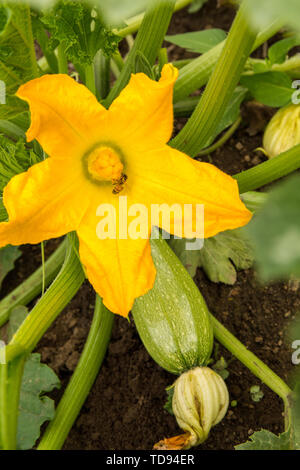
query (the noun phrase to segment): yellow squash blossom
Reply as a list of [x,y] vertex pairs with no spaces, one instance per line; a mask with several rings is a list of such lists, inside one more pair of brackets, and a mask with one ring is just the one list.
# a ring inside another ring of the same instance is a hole
[[[0,224],[0,246],[36,243],[76,231],[79,239],[79,253],[88,278],[108,309],[127,317],[135,298],[146,293],[153,285],[155,278],[155,268],[152,260],[149,240],[127,238],[99,239],[95,230],[100,220],[96,210],[100,204],[107,203],[118,209],[119,196],[127,196],[128,205],[139,203],[149,208],[151,204],[204,204],[205,218],[204,237],[210,237],[221,231],[242,226],[250,220],[251,214],[241,202],[236,181],[210,164],[198,162],[167,145],[172,133],[173,123],[172,93],[178,70],[169,64],[164,66],[159,82],[153,81],[143,73],[133,74],[128,84],[107,111],[88,89],[65,74],[46,75],[22,85],[16,95],[29,103],[31,114],[31,125],[27,133],[28,142],[36,138],[50,158],[34,165],[28,171],[15,176],[4,189],[3,200],[10,220]],[[174,220],[171,227],[172,234],[178,231]]]

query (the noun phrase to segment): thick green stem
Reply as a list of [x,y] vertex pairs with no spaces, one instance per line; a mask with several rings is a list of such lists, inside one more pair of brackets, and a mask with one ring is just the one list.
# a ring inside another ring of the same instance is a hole
[[280,397],[281,397],[284,402],[286,413],[285,420],[285,428],[288,429],[290,425],[290,403],[292,391],[284,381],[271,370],[268,366],[249,350],[232,334],[212,315],[211,316],[215,338],[227,349],[241,362],[256,376]]
[[[143,13],[124,21],[127,25],[124,29],[114,30],[114,33],[122,37],[126,37],[127,35],[135,33],[139,28],[141,25],[145,15],[145,13]],[[175,12],[179,10],[184,8],[191,3],[192,3],[193,0],[177,0],[175,4],[174,11]]]
[[[226,39],[224,41],[197,58],[192,60],[184,67],[180,68],[180,72],[174,88],[174,102],[185,99],[189,95],[206,84],[215,67],[218,60],[226,43]],[[252,52],[275,34],[282,28],[283,24],[281,20],[276,20],[267,28],[258,35],[253,47]]]
[[300,168],[300,144],[287,151],[254,167],[233,176],[238,182],[240,193],[254,190],[272,182]]
[[161,48],[159,51],[158,55],[158,59],[159,67],[160,71],[161,71],[164,65],[168,63],[168,53],[166,48]]
[[118,51],[113,54],[112,59],[115,63],[120,73],[124,66],[124,62],[122,57],[119,51]]
[[134,38],[132,34],[130,34],[126,36],[125,39],[129,48],[129,50],[131,50],[134,44]]
[[75,371],[61,400],[58,405],[54,419],[48,426],[38,447],[38,450],[57,450],[61,449],[68,434],[85,401],[97,375],[104,358],[110,337],[112,328],[114,315],[104,307],[101,300],[97,295],[94,316],[90,331],[81,357]]
[[[42,265],[29,277],[20,285],[0,301],[0,327],[7,321],[12,310],[19,305],[26,305],[34,299],[35,297],[41,293],[42,285]],[[67,244],[67,240],[65,239],[45,263],[45,286],[47,287],[57,274],[63,262],[65,256]]]
[[199,96],[193,96],[185,99],[181,101],[174,103],[174,116],[177,117],[189,117],[192,113],[196,107],[199,102],[200,98]]
[[205,146],[209,139],[215,132],[220,120],[222,117],[231,98],[252,48],[255,41],[256,35],[252,28],[248,23],[245,12],[245,5],[242,3],[234,21],[219,59],[200,101],[191,117],[180,133],[173,140],[170,144],[194,157]]
[[133,46],[127,57],[126,61],[118,78],[110,92],[106,101],[106,105],[109,106],[127,84],[130,78],[131,73],[135,72],[135,64],[136,58],[140,53],[146,58],[150,65],[153,65],[157,56],[165,35],[174,10],[175,0],[151,0],[136,38]]
[[89,64],[91,65],[87,65],[84,70],[85,74],[85,84],[88,89],[94,94],[96,94],[95,71],[94,73],[94,64]]
[[84,273],[76,252],[74,250],[72,240],[68,245],[65,261],[58,275],[45,294],[35,306],[17,331],[6,348],[6,360],[9,361],[13,359],[17,353],[15,346],[19,346],[28,352],[32,351],[45,332],[51,325],[59,314],[74,296],[82,284],[85,278]]
[[124,62],[122,57],[119,51],[117,51],[112,57],[110,63],[111,70],[115,78],[118,79],[122,70],[124,66]]
[[96,55],[94,59],[95,79],[96,90],[97,94],[97,98],[101,100],[106,98],[109,92],[110,86],[110,59],[105,56],[101,50],[99,50]]
[[49,40],[49,38],[46,32],[43,28],[39,28],[39,39],[38,41],[44,55],[38,62],[39,66],[41,66],[41,62],[40,64],[41,59],[45,59],[47,63],[47,64],[50,68],[52,73],[58,73],[58,61],[54,51],[50,51],[48,47],[47,47]]
[[14,358],[12,362],[4,364],[0,364],[0,449],[5,450],[15,450],[17,446],[17,427],[18,423],[19,401],[20,391],[22,380],[25,359],[26,357],[24,353]]
[[41,244],[41,248],[42,266],[42,291],[41,295],[43,296],[44,294],[46,285],[45,280],[45,252],[44,243],[42,240]]
[[59,73],[64,74],[68,74],[68,63],[64,50],[63,46],[60,44],[57,49],[58,68]]

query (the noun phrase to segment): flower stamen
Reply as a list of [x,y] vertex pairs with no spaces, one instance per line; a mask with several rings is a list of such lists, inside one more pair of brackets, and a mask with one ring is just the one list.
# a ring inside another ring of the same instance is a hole
[[96,181],[111,181],[114,185],[122,179],[124,167],[117,152],[113,148],[106,146],[96,147],[88,156],[87,161],[87,167],[89,175]]

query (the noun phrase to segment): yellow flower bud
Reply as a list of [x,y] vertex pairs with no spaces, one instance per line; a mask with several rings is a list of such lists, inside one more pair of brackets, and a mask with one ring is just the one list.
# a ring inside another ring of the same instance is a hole
[[222,420],[226,413],[229,402],[229,397],[227,387],[222,377],[208,367],[197,367],[182,374],[176,381],[174,385],[174,393],[172,401],[172,408],[178,424],[186,432],[182,435],[160,441],[154,448],[162,450],[186,449],[198,445],[206,440],[211,428]]
[[277,155],[288,150],[294,146],[300,143],[300,105],[291,104],[277,111],[266,128],[263,140],[263,146],[268,158],[272,158]]

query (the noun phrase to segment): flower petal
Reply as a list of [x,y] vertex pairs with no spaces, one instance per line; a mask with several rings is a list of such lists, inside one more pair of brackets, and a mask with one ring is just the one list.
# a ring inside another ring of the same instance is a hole
[[[121,239],[118,237],[115,239],[99,239],[96,233],[96,229],[100,219],[96,215],[96,207],[94,204],[94,209],[90,208],[81,223],[77,231],[80,243],[79,254],[89,280],[98,294],[103,298],[104,305],[110,310],[125,317],[127,316],[133,304],[135,298],[145,294],[148,290],[152,288],[154,283],[156,271],[151,256],[151,251],[150,244],[148,239]],[[117,232],[119,226],[117,209]],[[119,199],[115,197],[115,202]]]
[[[134,183],[137,202],[143,202],[148,205],[165,203],[170,205],[177,204],[181,205],[182,209],[184,204],[204,204],[204,238],[211,237],[222,231],[239,227],[248,223],[252,216],[251,212],[247,209],[240,199],[237,182],[230,176],[210,164],[197,161],[166,145],[162,148],[144,153],[142,159],[136,156],[134,169],[135,173]],[[181,218],[171,224],[171,233],[179,235],[183,233],[186,238],[193,237],[185,232]],[[193,220],[193,230],[195,230],[195,220]],[[168,230],[167,227],[162,226],[163,229]]]
[[83,153],[88,146],[92,146],[97,135],[97,131],[108,111],[97,101],[95,96],[83,85],[79,84],[67,75],[61,74],[46,75],[28,82],[20,87],[16,95],[29,103],[31,114],[31,125],[27,133],[28,142],[36,138],[49,156],[68,157]]
[[0,223],[0,247],[9,244],[16,245],[29,243],[34,244],[44,240],[61,236],[76,229],[85,213],[88,206],[91,192],[93,188],[83,175],[80,165],[74,166],[71,173],[68,160],[47,158],[44,162],[33,165],[28,171],[13,177],[4,190],[3,201],[8,213],[9,222]]
[[118,138],[125,144],[135,142],[136,146],[147,143],[147,146],[156,147],[159,142],[160,145],[169,141],[172,133],[173,125],[173,87],[178,75],[178,70],[170,64],[166,64],[163,68],[160,80],[157,82],[151,79],[143,73],[132,74],[129,84],[124,89],[111,105],[108,112],[110,120]]

